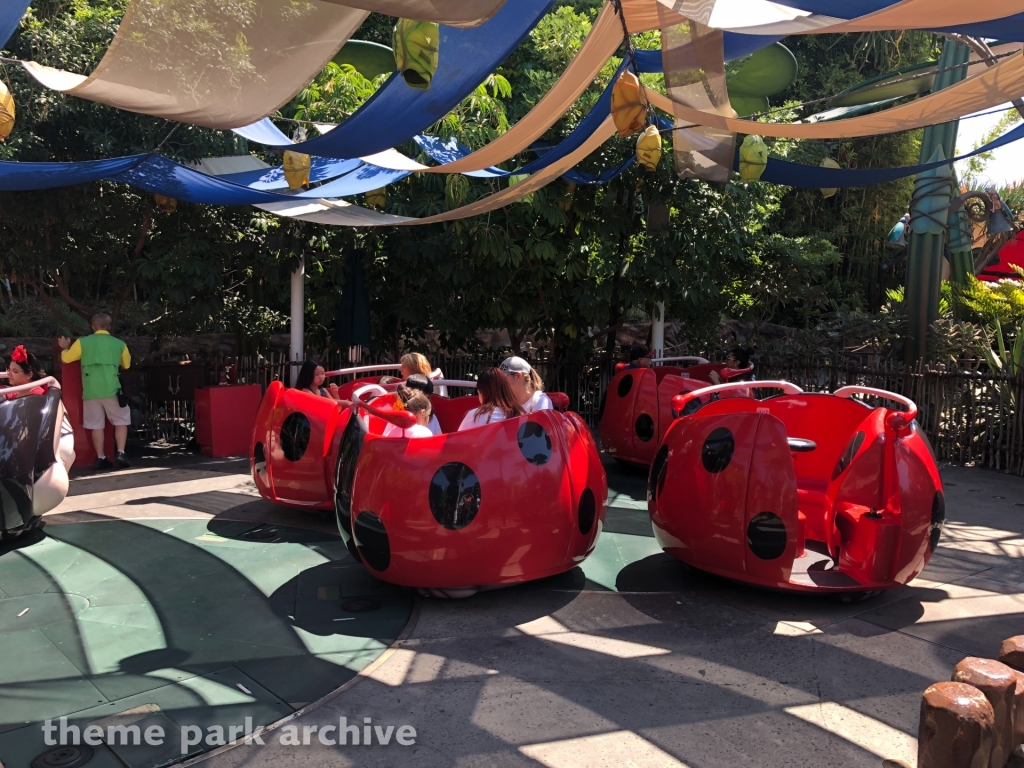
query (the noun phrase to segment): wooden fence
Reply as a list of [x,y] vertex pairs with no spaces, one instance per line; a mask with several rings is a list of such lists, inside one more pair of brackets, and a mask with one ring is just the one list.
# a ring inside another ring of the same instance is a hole
[[790,380],[808,391],[833,391],[844,385],[859,384],[904,394],[916,402],[919,409],[918,422],[926,433],[938,458],[966,465],[982,466],[1024,475],[1024,373],[1018,372],[1016,376],[991,372],[984,360],[962,360],[956,367],[920,365],[913,369],[893,362],[868,362],[856,359],[828,358],[810,361],[790,362],[766,361],[758,367],[758,378]]
[[[785,379],[809,391],[832,391],[849,384],[858,384],[905,394],[919,404],[918,420],[939,459],[1024,475],[1024,372],[1016,375],[993,374],[982,360],[965,360],[955,367],[933,366],[905,367],[899,363],[854,357],[829,356],[796,360],[760,360],[755,371],[758,379]],[[542,357],[531,360],[550,390],[569,394],[571,407],[596,429],[600,402],[613,370],[608,361],[564,362]],[[148,401],[144,395],[136,399],[137,416],[133,436],[148,441],[187,442],[194,435],[194,409],[191,400]],[[213,384],[224,366],[235,365],[238,383],[258,383],[265,388],[274,380],[288,381],[291,365],[283,354],[264,359],[219,357],[206,362],[208,383]],[[484,367],[496,365],[505,357],[498,353],[433,358],[432,363],[443,370],[448,379],[474,379]],[[352,364],[330,354],[322,362],[329,369],[348,367]],[[367,357],[360,364],[389,363],[393,360]]]

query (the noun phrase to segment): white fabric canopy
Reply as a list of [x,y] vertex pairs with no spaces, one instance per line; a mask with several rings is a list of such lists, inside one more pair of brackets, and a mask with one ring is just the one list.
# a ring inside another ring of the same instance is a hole
[[270,168],[271,166],[251,154],[230,156],[203,158],[188,165],[205,174],[215,176],[226,175]]
[[620,0],[630,31],[635,33],[657,29],[662,25],[658,13],[658,6],[668,9],[679,17],[674,23],[690,18],[711,27],[742,34],[783,36],[797,34],[837,33],[913,29],[935,29],[996,20],[1024,12],[1023,0],[993,0],[984,4],[964,2],[960,0],[903,0],[873,13],[856,18],[845,18],[805,12],[765,0]]

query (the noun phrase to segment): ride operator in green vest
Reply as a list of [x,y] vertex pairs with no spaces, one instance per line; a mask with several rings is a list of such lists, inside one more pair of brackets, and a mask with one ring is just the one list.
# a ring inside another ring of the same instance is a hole
[[[131,361],[129,350],[124,342],[110,335],[112,320],[108,314],[100,313],[91,318],[92,335],[81,337],[73,343],[65,336],[57,341],[62,349],[61,359],[64,364],[81,360],[83,395],[83,426],[90,431],[97,458],[93,464],[93,469],[128,468],[130,464],[125,455],[128,426],[131,422],[130,407],[120,405],[118,395],[120,384],[118,377],[119,368],[128,369]],[[105,420],[109,420],[114,427],[116,454],[113,464],[106,456],[104,442]]]

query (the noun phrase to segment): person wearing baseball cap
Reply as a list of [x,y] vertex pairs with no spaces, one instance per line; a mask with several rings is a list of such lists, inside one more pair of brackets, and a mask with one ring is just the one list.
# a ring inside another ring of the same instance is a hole
[[630,363],[627,369],[644,368],[650,368],[652,359],[655,354],[653,350],[649,350],[645,345],[635,344],[630,348]]
[[539,375],[525,359],[517,356],[512,356],[504,360],[499,366],[500,370],[505,374],[515,397],[527,414],[537,411],[553,409],[552,400],[543,392],[543,382]]

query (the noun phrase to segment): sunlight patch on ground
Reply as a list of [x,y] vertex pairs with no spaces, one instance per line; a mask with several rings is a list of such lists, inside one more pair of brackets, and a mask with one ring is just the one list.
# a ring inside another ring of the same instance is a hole
[[635,733],[627,730],[610,733],[518,747],[521,753],[548,768],[595,768],[613,765],[617,768],[688,768],[685,764]]
[[791,715],[831,733],[881,758],[901,760],[913,765],[917,759],[917,739],[880,721],[837,703],[831,702],[822,702],[816,704],[788,707],[784,711]]
[[670,650],[642,644],[571,631],[552,617],[548,616],[515,627],[528,636],[624,659],[671,654]]
[[1018,533],[981,526],[947,522],[943,529],[941,544],[942,548],[1001,557],[1024,558],[1024,538]]

